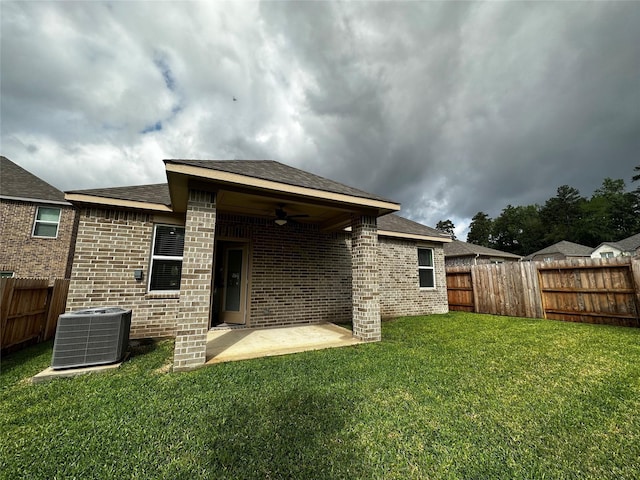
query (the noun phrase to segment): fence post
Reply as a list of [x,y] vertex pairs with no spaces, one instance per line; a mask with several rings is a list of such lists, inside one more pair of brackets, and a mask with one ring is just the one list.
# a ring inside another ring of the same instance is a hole
[[631,258],[631,268],[633,284],[635,292],[636,308],[636,315],[640,321],[640,257],[636,256]]

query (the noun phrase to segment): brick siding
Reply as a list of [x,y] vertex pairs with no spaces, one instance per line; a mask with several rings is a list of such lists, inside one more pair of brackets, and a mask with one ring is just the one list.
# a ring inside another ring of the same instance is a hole
[[[324,233],[315,225],[289,223],[280,227],[269,219],[208,212],[209,220],[199,227],[204,237],[211,237],[210,229],[215,217],[215,239],[225,241],[244,240],[249,244],[250,300],[248,326],[259,327],[330,322],[349,322],[352,318],[352,276],[351,233]],[[99,306],[117,306],[133,309],[131,338],[175,336],[181,298],[175,294],[146,293],[155,215],[140,212],[94,209],[82,209],[79,213],[78,237],[66,311]],[[381,317],[388,317],[447,312],[443,250],[439,244],[425,245],[433,247],[437,289],[421,290],[418,285],[417,244],[413,241],[380,237],[378,241],[376,265],[378,279]],[[144,281],[136,281],[133,276],[135,268],[144,270]],[[208,250],[210,243],[203,237],[199,250]],[[207,283],[208,272],[198,272]],[[185,224],[178,215],[172,222]],[[190,247],[185,244],[185,262]],[[172,223],[157,219],[155,223]]]
[[216,217],[215,194],[191,189],[189,195],[185,226],[184,251],[181,276],[179,308],[177,315],[176,338],[174,354],[174,370],[178,371],[193,368],[205,363],[207,333],[209,325],[215,232]]
[[[178,294],[171,297],[159,294],[147,294],[147,277],[150,260],[153,229],[153,215],[139,212],[96,209],[82,209],[79,213],[78,234],[66,310],[68,312],[84,308],[103,306],[116,306],[133,310],[132,317],[131,338],[175,336],[176,316],[178,306]],[[143,269],[145,278],[140,282],[134,279],[134,269]]]
[[346,233],[323,233],[316,225],[295,224],[291,222],[280,227],[269,219],[220,214],[216,230],[216,238],[226,240],[249,240],[251,278],[250,297],[251,301],[248,324],[255,327],[292,325],[297,324],[315,324],[323,322],[347,322],[351,320],[351,256]]
[[[25,278],[46,278],[51,281],[57,278],[68,278],[70,271],[72,255],[71,249],[74,244],[75,228],[75,209],[70,206],[48,204],[44,203],[40,204],[20,201],[2,200],[0,204],[0,271],[15,271],[15,276]],[[36,211],[38,206],[61,208],[61,214],[57,238],[33,238],[32,234]]]
[[354,218],[352,222],[352,287],[353,303],[352,307],[353,335],[357,338],[367,341],[377,341],[381,340],[379,280],[377,230],[377,221],[376,217],[363,216]]
[[[446,276],[444,262],[444,253],[441,244],[432,244],[400,239],[379,237],[378,261],[380,284],[380,296],[381,316],[384,318],[414,315],[422,315],[448,312],[448,303],[446,287]],[[435,273],[435,289],[423,289],[419,287],[417,247],[433,248]]]

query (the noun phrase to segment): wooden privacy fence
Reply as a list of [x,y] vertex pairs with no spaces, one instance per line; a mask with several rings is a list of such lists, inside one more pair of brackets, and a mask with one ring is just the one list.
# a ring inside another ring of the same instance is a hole
[[47,279],[34,279],[6,278],[0,280],[0,349],[4,351],[11,349],[15,349],[21,344],[37,343],[48,340],[54,336],[58,318],[60,314],[64,313],[69,286],[69,279],[57,279],[51,287]]
[[513,262],[498,264],[447,267],[446,272],[449,303],[450,310],[455,310],[513,316],[629,326],[640,326],[640,257],[620,257],[611,259],[573,259],[550,262]]

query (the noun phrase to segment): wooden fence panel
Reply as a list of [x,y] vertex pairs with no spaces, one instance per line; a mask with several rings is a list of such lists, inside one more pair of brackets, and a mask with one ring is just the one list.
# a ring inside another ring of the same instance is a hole
[[628,326],[640,326],[640,321],[638,309],[637,292],[640,286],[634,280],[634,269],[633,264],[639,262],[628,257],[619,257],[611,259],[577,259],[558,261],[542,264],[538,268],[541,295],[546,318],[568,321]]
[[55,336],[55,333],[59,316],[65,312],[66,304],[70,282],[70,279],[56,279],[54,285],[51,289],[51,293],[48,306],[47,320],[43,336],[41,341],[46,341]]
[[0,298],[2,303],[0,309],[0,349],[7,350],[27,342],[41,342],[54,336],[58,316],[64,312],[69,285],[69,280],[56,280],[53,286],[49,286],[47,279],[35,279],[9,278],[0,280]]
[[447,282],[447,291],[450,310],[473,312],[475,311],[473,285],[471,274],[471,269],[467,267],[453,267],[447,270],[446,280]]
[[447,267],[447,285],[453,287],[449,293],[450,309],[511,316],[558,319],[560,320],[630,326],[640,326],[640,258],[621,257],[612,259],[572,259],[546,263],[527,262]]

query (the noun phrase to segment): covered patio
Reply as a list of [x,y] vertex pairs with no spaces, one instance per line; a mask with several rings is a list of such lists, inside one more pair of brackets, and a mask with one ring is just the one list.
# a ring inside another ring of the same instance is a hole
[[306,351],[355,345],[366,343],[352,336],[352,332],[346,328],[330,323],[322,324],[254,329],[256,328],[215,328],[210,330],[207,335],[206,354],[206,364],[210,364],[295,353]]

